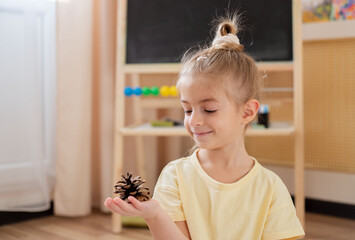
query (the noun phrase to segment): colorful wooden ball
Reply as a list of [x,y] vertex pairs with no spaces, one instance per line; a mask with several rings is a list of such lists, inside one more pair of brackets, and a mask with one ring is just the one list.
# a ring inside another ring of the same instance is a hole
[[162,86],[160,89],[160,95],[164,97],[168,97],[170,94],[170,90],[169,86]]
[[130,87],[126,87],[124,90],[124,94],[127,96],[131,96],[133,93],[133,89]]
[[143,87],[142,90],[142,94],[145,96],[147,96],[151,94],[151,90],[147,87]]
[[159,88],[155,86],[154,86],[150,88],[151,92],[154,96],[158,96],[159,94]]
[[140,96],[142,93],[142,89],[140,87],[136,87],[133,91],[134,94],[138,96]]
[[178,91],[175,85],[173,86],[171,86],[169,90],[170,90],[170,95],[174,97],[176,97],[178,95]]

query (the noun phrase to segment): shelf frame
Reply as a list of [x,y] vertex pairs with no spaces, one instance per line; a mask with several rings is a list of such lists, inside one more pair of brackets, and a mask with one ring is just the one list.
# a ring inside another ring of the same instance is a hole
[[[124,64],[123,69],[124,73],[129,74],[135,74],[133,73],[142,74],[152,74],[156,73],[167,74],[175,74],[179,73],[182,67],[181,63],[143,63],[141,64]],[[293,61],[285,61],[273,62],[257,62],[257,65],[260,71],[275,72],[288,72],[293,71],[294,67]]]
[[[124,136],[189,136],[187,131],[183,126],[167,127],[153,127],[148,123],[140,125],[132,125],[119,129],[120,133]],[[293,136],[295,131],[294,126],[288,126],[290,127],[285,127],[261,129],[254,129],[250,128],[246,130],[246,136]]]
[[[127,75],[132,75],[135,83],[141,74],[178,74],[181,69],[181,64],[177,63],[141,64],[129,64],[125,63],[126,55],[126,40],[127,0],[118,0],[117,9],[116,67],[115,108],[115,126],[114,149],[113,182],[120,177],[123,169],[123,144],[125,136],[137,136],[138,152],[142,152],[142,136],[187,136],[187,132],[182,129],[174,130],[165,129],[143,130],[136,126],[131,126],[127,127],[125,123],[125,95],[121,94],[125,86],[125,80]],[[285,62],[259,62],[257,65],[260,71],[271,72],[292,72],[294,85],[293,89],[294,115],[294,126],[287,128],[261,130],[247,129],[246,136],[293,136],[295,139],[295,191],[296,213],[301,223],[305,228],[305,206],[304,183],[304,146],[303,93],[303,77],[302,54],[303,48],[302,43],[302,15],[301,0],[292,0],[293,24],[293,52],[294,60]],[[180,107],[180,104],[173,100],[168,100],[166,104],[160,103],[155,99],[134,99],[135,103],[147,108]],[[112,214],[112,231],[119,234],[122,230],[121,216],[117,214]],[[135,116],[142,116],[135,108]],[[139,168],[144,168],[144,164],[139,163]],[[141,159],[144,154],[139,154],[138,158]]]

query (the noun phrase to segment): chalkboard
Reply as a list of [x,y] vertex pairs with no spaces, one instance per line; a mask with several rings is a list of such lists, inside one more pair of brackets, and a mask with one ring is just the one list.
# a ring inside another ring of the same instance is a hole
[[245,30],[237,35],[244,46],[246,52],[250,54],[256,61],[288,61],[293,59],[292,52],[292,0],[181,0],[128,0],[127,27],[126,63],[170,63],[179,62],[184,52],[188,49],[194,46],[210,43],[213,38],[214,34],[211,30],[213,26],[211,23],[216,17],[225,15],[226,11],[232,12],[237,9],[243,14]]

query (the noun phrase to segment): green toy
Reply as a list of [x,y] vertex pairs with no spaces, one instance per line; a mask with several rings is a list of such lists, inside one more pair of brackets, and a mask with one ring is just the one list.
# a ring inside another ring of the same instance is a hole
[[151,94],[151,92],[150,88],[146,87],[143,87],[142,90],[142,94],[145,96],[147,96]]
[[159,95],[159,88],[155,86],[154,86],[150,88],[152,95],[157,96]]

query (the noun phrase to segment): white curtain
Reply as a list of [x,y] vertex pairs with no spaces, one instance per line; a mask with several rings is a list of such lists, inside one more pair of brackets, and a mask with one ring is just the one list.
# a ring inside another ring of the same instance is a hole
[[0,211],[41,211],[49,208],[55,173],[55,141],[56,85],[55,40],[56,28],[55,1],[43,0],[0,0]]
[[93,33],[93,0],[74,0],[76,1],[57,2],[57,68],[58,72],[57,77],[57,150],[57,171],[54,195],[54,214],[60,216],[83,216],[91,213],[91,185],[100,180],[91,178],[92,138],[92,113],[93,103],[92,99],[93,59],[92,43]]

